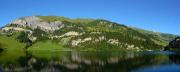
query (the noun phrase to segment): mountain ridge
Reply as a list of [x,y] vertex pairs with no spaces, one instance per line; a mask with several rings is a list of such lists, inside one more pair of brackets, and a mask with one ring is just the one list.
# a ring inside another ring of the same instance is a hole
[[164,34],[162,33],[146,32],[146,30],[137,29],[133,28],[120,24],[106,20],[100,19],[72,19],[63,17],[55,16],[27,16],[29,17],[24,17],[17,19],[9,24],[2,28],[1,29],[1,35],[6,35],[10,37],[14,37],[15,40],[17,40],[22,43],[26,43],[29,50],[49,49],[48,46],[45,48],[41,48],[41,46],[43,47],[43,41],[45,45],[47,43],[46,42],[56,50],[60,49],[60,50],[64,49],[73,50],[83,50],[88,51],[105,50],[134,50],[138,51],[147,50],[161,50],[163,46],[167,45],[168,41],[168,40],[172,39],[176,37],[175,35],[170,36],[172,35]]

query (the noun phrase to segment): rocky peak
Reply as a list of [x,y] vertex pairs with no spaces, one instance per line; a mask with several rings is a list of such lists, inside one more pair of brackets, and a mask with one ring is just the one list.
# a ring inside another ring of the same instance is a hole
[[16,20],[11,23],[12,24],[19,25],[17,26],[29,27],[33,29],[36,29],[38,27],[44,31],[49,32],[50,31],[54,31],[59,29],[65,26],[64,25],[61,21],[59,21],[49,22],[45,21],[40,18],[36,16],[30,16],[22,18]]

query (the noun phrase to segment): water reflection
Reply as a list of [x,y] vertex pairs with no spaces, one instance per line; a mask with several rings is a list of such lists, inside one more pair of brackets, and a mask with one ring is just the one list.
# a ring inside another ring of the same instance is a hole
[[180,64],[180,54],[172,54],[174,55],[169,55],[169,59],[172,60],[170,61],[176,64]]
[[145,67],[141,67],[131,72],[180,72],[180,68],[179,70],[180,66],[180,54],[176,53],[172,53],[168,54],[164,54],[167,55],[168,59],[169,57],[168,61],[164,61],[158,65],[154,65]]
[[[179,64],[180,62],[180,55],[174,54],[152,53],[142,52],[59,52],[41,51],[35,51],[31,52],[27,52],[25,56],[16,56],[15,60],[7,61],[0,61],[0,68],[4,71],[13,71],[36,72],[127,72],[145,70],[154,67],[159,68],[155,66],[160,66],[172,64]],[[0,59],[2,60],[1,58],[4,56],[0,55]]]

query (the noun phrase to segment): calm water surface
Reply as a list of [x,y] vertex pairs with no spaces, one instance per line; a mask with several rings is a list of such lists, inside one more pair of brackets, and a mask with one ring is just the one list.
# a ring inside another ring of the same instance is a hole
[[171,52],[63,52],[59,51],[59,52],[39,51],[35,51],[33,52],[27,52],[22,53],[16,52],[12,53],[4,52],[0,53],[0,72],[49,72],[180,72],[180,54],[175,53]]

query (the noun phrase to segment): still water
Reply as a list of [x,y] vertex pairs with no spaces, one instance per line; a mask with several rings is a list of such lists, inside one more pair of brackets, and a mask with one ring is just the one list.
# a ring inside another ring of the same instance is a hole
[[28,52],[22,53],[16,52],[12,53],[8,53],[4,52],[0,53],[0,72],[180,72],[180,54],[179,54],[172,52],[64,52],[58,51],[60,52],[54,51],[55,52],[45,51],[34,51],[32,52]]

